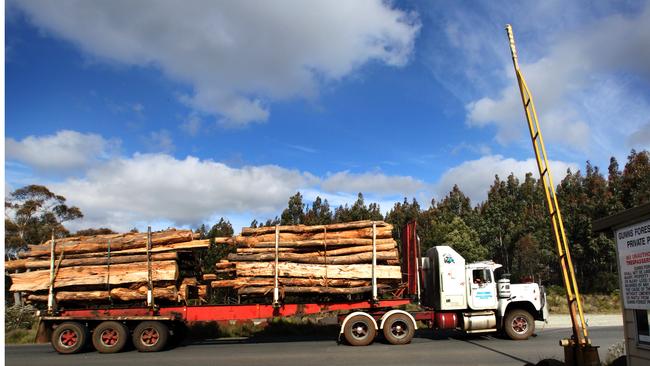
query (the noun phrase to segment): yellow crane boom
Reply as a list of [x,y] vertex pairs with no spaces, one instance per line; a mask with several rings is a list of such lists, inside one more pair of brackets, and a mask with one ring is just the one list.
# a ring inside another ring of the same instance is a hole
[[[572,323],[573,331],[573,339],[561,341],[561,345],[565,346],[565,358],[571,358],[564,361],[568,364],[592,364],[593,360],[587,360],[594,357],[598,358],[597,348],[591,346],[579,291],[569,247],[560,210],[544,143],[532,95],[520,70],[512,27],[508,24],[506,28],[514,67],[526,118],[541,180],[543,184],[547,206],[551,220],[554,237],[556,244]],[[571,349],[571,355],[567,354],[566,349]]]

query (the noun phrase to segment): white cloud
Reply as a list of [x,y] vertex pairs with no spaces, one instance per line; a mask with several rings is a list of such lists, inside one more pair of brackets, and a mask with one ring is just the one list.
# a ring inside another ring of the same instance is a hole
[[29,165],[38,170],[51,172],[58,171],[66,172],[86,168],[113,155],[119,147],[120,143],[118,140],[108,140],[99,135],[91,133],[86,134],[68,130],[62,130],[53,135],[39,136],[30,135],[19,141],[12,138],[6,138],[6,159],[18,161]]
[[348,2],[314,1],[235,2],[193,1],[107,1],[93,2],[78,0],[56,1],[27,0],[11,2],[15,6],[22,9],[37,26],[74,43],[91,55],[125,64],[158,67],[173,80],[191,85],[193,91],[180,99],[197,110],[215,115],[235,125],[267,120],[271,102],[291,98],[314,98],[322,83],[340,80],[367,62],[376,61],[392,66],[403,66],[412,52],[419,25],[416,15],[394,8],[390,2],[371,0]]
[[[511,158],[505,158],[500,155],[488,155],[476,160],[465,161],[459,165],[448,170],[444,173],[435,185],[435,191],[439,197],[444,197],[456,183],[464,193],[471,198],[472,204],[478,203],[486,199],[489,188],[494,181],[495,175],[499,175],[500,179],[505,179],[513,172],[520,180],[524,178],[526,173],[532,172],[534,177],[538,178],[538,171],[535,159],[519,160]],[[559,161],[549,161],[550,165],[551,171],[555,178],[555,184],[559,183],[559,178],[564,176],[569,167],[573,171],[577,170],[576,164]]]
[[309,174],[270,165],[245,167],[236,169],[221,163],[190,157],[180,160],[164,154],[137,154],[130,158],[120,158],[89,169],[84,178],[74,178],[52,185],[52,190],[66,197],[70,204],[80,207],[86,216],[81,222],[74,224],[82,227],[107,225],[120,230],[126,230],[136,225],[154,222],[169,222],[175,225],[196,224],[216,215],[227,215],[231,213],[253,213],[266,214],[277,211],[295,191],[312,183],[314,178]]
[[349,171],[344,171],[329,175],[321,184],[321,188],[326,192],[335,193],[341,192],[356,193],[360,192],[365,193],[372,193],[382,195],[396,195],[410,196],[419,192],[427,188],[426,184],[419,180],[409,176],[390,176],[377,172],[372,172],[357,174],[350,173]]
[[[534,97],[543,131],[548,140],[563,144],[570,150],[579,151],[590,154],[609,154],[627,149],[624,142],[630,134],[646,123],[650,107],[647,94],[642,94],[650,80],[650,21],[650,6],[646,5],[639,14],[625,16],[618,14],[595,19],[574,29],[567,29],[565,23],[556,28],[563,34],[555,39],[546,49],[540,41],[533,44],[543,50],[535,61],[521,62],[521,68]],[[467,123],[472,126],[482,126],[493,125],[497,127],[496,140],[504,144],[523,137],[527,129],[521,127],[525,119],[511,63],[508,59],[499,78],[508,80],[507,85],[493,96],[484,96],[467,104]],[[524,40],[528,34],[524,26]],[[505,38],[500,43],[506,45]]]

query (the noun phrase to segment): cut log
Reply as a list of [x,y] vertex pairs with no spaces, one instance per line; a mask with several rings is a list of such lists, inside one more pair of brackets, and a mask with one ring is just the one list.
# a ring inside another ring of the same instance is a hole
[[[109,301],[109,291],[60,291],[55,293],[55,298],[57,302],[97,301]],[[115,288],[110,291],[110,298],[123,301],[146,300],[147,294],[147,287],[143,286],[136,290],[125,288]],[[177,296],[175,286],[169,286],[162,288],[154,288],[153,294],[154,298],[161,299],[171,300],[175,301]],[[29,294],[26,299],[35,302],[47,302],[48,298],[48,294]]]
[[[321,256],[316,253],[301,254],[293,253],[279,253],[278,258],[282,261],[289,261],[297,263],[328,264],[357,264],[372,261],[372,253],[361,253],[343,256]],[[238,261],[268,261],[275,260],[275,254],[266,253],[262,254],[255,254],[247,255],[231,254],[228,256],[229,260]],[[376,252],[376,260],[392,260],[398,258],[398,254],[396,249],[391,249],[393,250]]]
[[215,264],[215,268],[218,269],[222,269],[233,268],[235,265],[235,263],[229,262],[220,262]]
[[[67,259],[64,252],[64,259],[60,262],[60,267],[65,267],[91,265],[108,265],[108,257],[89,258]],[[147,255],[131,255],[129,256],[119,256],[115,257],[111,256],[110,261],[111,265],[117,264],[142,262],[146,263],[147,259]],[[50,260],[28,260],[23,263],[22,269],[33,269],[50,268]],[[152,255],[152,261],[173,260],[177,259],[177,253],[172,252],[170,253],[157,253]]]
[[[306,286],[310,287],[317,286],[350,287],[368,286],[371,281],[363,280],[329,279],[292,278],[279,277],[278,281],[280,285],[289,286]],[[239,277],[239,278],[228,280],[222,280],[212,281],[211,284],[212,288],[227,287],[238,288],[252,286],[274,286],[274,278],[254,277]]]
[[[278,246],[281,248],[322,247],[331,247],[351,245],[358,246],[365,246],[372,245],[372,238],[344,238],[340,239],[332,238],[328,238],[325,240],[297,240],[291,241],[283,240],[279,241]],[[260,248],[275,248],[275,241],[259,241],[256,239],[244,239],[242,240],[238,240],[238,251],[245,248],[249,249]],[[396,242],[391,238],[376,238],[376,245],[389,244],[393,244]]]
[[[279,226],[279,230],[283,232],[304,233],[309,232],[332,231],[352,229],[372,227],[373,221],[367,220],[359,221],[324,225],[301,225]],[[271,233],[275,233],[275,226],[252,228],[248,227],[242,228],[242,235],[248,236],[251,235],[257,235]],[[376,227],[389,227],[392,229],[393,226],[383,221],[375,221]]]
[[[250,254],[263,253],[271,251],[275,252],[274,251],[274,244],[273,242],[273,246],[265,247],[259,247],[251,248],[245,247],[237,248],[237,253],[246,254]],[[277,251],[284,252],[292,252],[296,250],[293,248],[288,248],[280,247]]]
[[[283,287],[279,290],[283,293],[300,293],[304,294],[308,293],[315,294],[358,294],[372,291],[372,286],[346,288],[328,287],[297,287],[290,286],[286,287]],[[246,287],[238,290],[239,295],[261,295],[273,293],[273,287]],[[384,286],[378,286],[379,287],[386,287]]]
[[[283,277],[322,278],[351,279],[370,279],[372,276],[372,265],[368,264],[334,265],[308,264],[304,264],[280,262],[278,266],[279,275]],[[236,267],[238,276],[248,277],[261,276],[275,276],[274,262],[237,262]],[[376,265],[376,278],[381,279],[401,279],[401,271],[399,266]]]
[[[112,298],[123,301],[147,300],[148,286],[142,286],[135,290],[123,288],[119,288],[111,289],[110,294]],[[178,297],[178,293],[176,286],[161,287],[154,287],[153,292],[154,299],[161,299],[173,301],[177,301]]]
[[216,274],[203,274],[202,279],[205,281],[209,281],[218,279]]
[[[64,302],[87,301],[109,301],[109,291],[61,291],[55,293],[55,298],[57,302]],[[48,302],[48,294],[31,294],[27,296],[27,300],[35,302]]]
[[[117,251],[138,248],[146,248],[147,242],[147,233],[127,233],[125,234],[118,234],[102,235],[87,237],[74,237],[59,239],[55,240],[55,253],[59,254],[62,251],[69,254],[96,252],[107,252],[109,239],[111,242],[111,251]],[[193,233],[189,230],[170,230],[166,231],[152,233],[152,247],[182,242],[188,242],[193,240]],[[50,251],[49,243],[43,243],[42,245],[30,246],[28,252],[23,253],[23,256],[30,257],[49,255]]]
[[[342,231],[300,234],[290,233],[279,233],[280,241],[284,242],[288,242],[306,240],[326,240],[347,239],[356,239],[363,238],[372,239],[372,228],[363,228],[359,229]],[[251,236],[237,236],[235,239],[238,244],[245,244],[251,246],[261,242],[275,242],[275,234],[261,234],[263,235]],[[388,227],[377,227],[375,234],[375,238],[392,238],[392,229]]]
[[[60,288],[81,285],[104,285],[109,278],[111,285],[117,285],[127,283],[147,282],[148,277],[147,262],[143,263],[136,263],[118,264],[110,266],[110,277],[108,274],[107,266],[90,266],[70,267],[60,268],[57,274],[54,284],[54,288]],[[33,291],[44,290],[49,287],[50,277],[50,270],[38,270],[24,273],[11,274],[12,284],[9,291]],[[159,262],[152,262],[152,275],[153,281],[163,281],[176,280],[178,277],[178,266],[176,261],[161,261]]]

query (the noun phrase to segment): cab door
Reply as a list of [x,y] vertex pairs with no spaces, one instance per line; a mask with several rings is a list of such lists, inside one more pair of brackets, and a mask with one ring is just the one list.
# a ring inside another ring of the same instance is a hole
[[494,279],[493,270],[490,268],[467,268],[468,298],[468,304],[471,309],[477,310],[496,309],[498,304],[497,291],[497,285]]

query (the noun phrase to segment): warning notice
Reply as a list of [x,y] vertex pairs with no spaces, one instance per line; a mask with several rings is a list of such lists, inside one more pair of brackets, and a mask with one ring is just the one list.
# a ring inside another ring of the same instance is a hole
[[624,303],[625,309],[650,309],[650,219],[643,222],[617,230],[615,231],[618,253],[619,265]]

